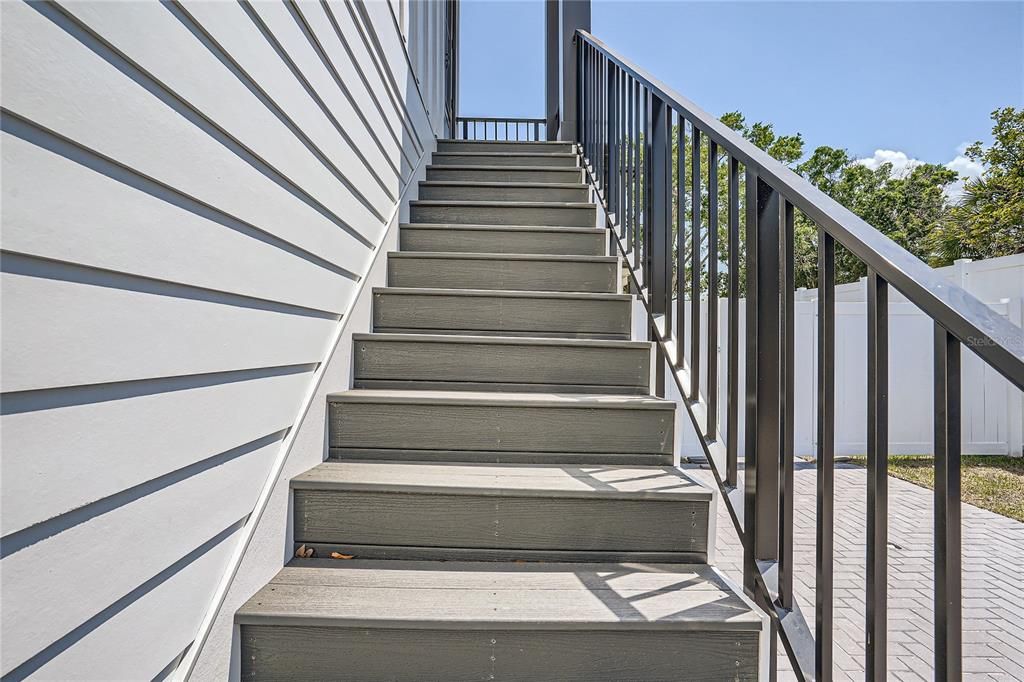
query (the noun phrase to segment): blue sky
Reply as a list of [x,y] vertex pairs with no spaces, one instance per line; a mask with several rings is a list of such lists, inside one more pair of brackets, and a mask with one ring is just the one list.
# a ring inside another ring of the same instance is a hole
[[[780,133],[802,132],[808,151],[821,144],[848,148],[857,158],[885,158],[899,165],[913,158],[935,163],[953,162],[962,143],[990,139],[990,111],[1003,105],[1024,106],[1024,2],[842,2],[827,0],[808,2],[652,2],[593,1],[593,33],[713,114],[740,109],[749,121],[772,121]],[[543,0],[507,1],[461,0],[461,110],[464,115],[543,116]]]

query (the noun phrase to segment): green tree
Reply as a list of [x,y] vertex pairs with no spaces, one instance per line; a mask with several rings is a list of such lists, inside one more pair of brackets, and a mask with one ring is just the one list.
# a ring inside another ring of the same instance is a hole
[[992,112],[994,143],[986,149],[979,141],[967,148],[965,156],[987,167],[979,179],[965,182],[963,200],[951,209],[946,219],[930,237],[933,252],[932,265],[946,265],[958,258],[988,258],[1024,252],[1024,110],[1007,107]]
[[[946,187],[957,180],[957,173],[942,166],[931,164],[919,164],[898,175],[894,175],[891,164],[884,164],[873,170],[851,158],[846,150],[822,146],[795,169],[821,190],[907,250],[923,260],[930,261],[934,248],[930,237],[944,221],[949,210],[949,203],[945,193]],[[847,250],[839,248],[836,257],[836,279],[839,283],[855,281],[866,273],[866,267]],[[816,287],[817,267],[808,254],[803,269],[798,253],[797,278],[800,286]],[[806,230],[817,230],[803,216],[797,221],[806,223]]]

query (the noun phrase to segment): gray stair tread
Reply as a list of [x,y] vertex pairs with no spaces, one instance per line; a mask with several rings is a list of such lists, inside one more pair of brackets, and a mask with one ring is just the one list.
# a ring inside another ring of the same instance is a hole
[[586,339],[570,339],[518,336],[514,337],[461,335],[407,334],[395,333],[353,333],[353,341],[438,343],[449,344],[457,343],[505,345],[532,345],[603,348],[621,348],[643,350],[650,350],[653,342],[641,341]]
[[673,467],[641,467],[568,465],[457,463],[427,463],[372,461],[349,462],[329,460],[292,479],[292,488],[344,490],[400,491],[421,493],[516,496],[523,497],[587,497],[605,499],[650,499],[710,501],[712,492]]
[[[527,164],[519,165],[495,165],[483,163],[476,165],[465,165],[455,166],[435,164],[428,164],[427,171],[434,170],[454,170],[461,171],[474,170],[497,171],[530,171],[542,173],[552,172],[573,173],[579,174],[582,169],[577,166],[540,166]],[[512,154],[501,152],[478,153],[468,152],[452,152],[448,155],[455,156],[477,155],[483,158],[499,155],[506,156],[521,156],[527,158],[541,156],[576,156],[572,154]]]
[[347,391],[328,394],[328,401],[336,403],[356,402],[400,404],[431,403],[436,404],[495,406],[607,409],[675,410],[674,401],[649,396],[625,395],[530,393],[412,390],[352,389]]
[[[565,189],[588,189],[588,185],[581,183],[554,183],[532,182],[509,182],[487,181],[453,180],[426,180],[419,182],[420,186],[480,187],[509,188]],[[505,169],[509,167],[499,167]]]
[[573,152],[560,152],[537,150],[524,150],[520,152],[514,152],[484,149],[480,151],[438,151],[433,153],[433,157],[462,156],[472,156],[487,157],[499,155],[505,157],[551,157],[578,158],[577,154]]
[[696,564],[554,564],[388,561],[309,559],[285,567],[237,612],[235,623],[418,629],[513,629],[758,631],[762,620],[711,566]]
[[529,232],[550,233],[574,233],[590,235],[605,233],[605,229],[594,227],[574,227],[515,225],[493,225],[450,223],[402,223],[399,229],[430,230],[452,230],[485,231]]
[[397,294],[431,296],[464,296],[550,299],[576,299],[618,301],[629,301],[632,297],[627,294],[595,293],[589,292],[562,292],[462,289],[424,288],[392,287],[374,287],[373,294]]
[[491,253],[455,252],[394,251],[388,253],[389,258],[430,259],[484,260],[503,261],[513,260],[520,261],[559,262],[594,263],[616,263],[618,258],[613,256],[564,255],[560,254],[513,254]]
[[[554,147],[572,145],[574,142],[554,140],[491,140],[447,138],[440,138],[436,141],[440,144],[449,143],[453,143],[484,146],[491,145],[501,146],[502,145],[513,145],[525,147],[536,146],[550,146]],[[524,121],[519,124],[526,124]]]
[[460,207],[465,207],[469,206],[491,208],[531,208],[554,209],[595,209],[595,204],[587,202],[555,202],[533,201],[494,201],[472,200],[464,201],[443,199],[445,200],[414,200],[409,203],[411,207],[439,206]]

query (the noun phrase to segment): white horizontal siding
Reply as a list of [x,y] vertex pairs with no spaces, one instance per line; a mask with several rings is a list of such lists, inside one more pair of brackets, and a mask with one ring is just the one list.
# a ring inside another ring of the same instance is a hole
[[[4,39],[2,49],[4,72],[2,91],[5,107],[13,113],[131,169],[253,225],[282,236],[289,241],[341,267],[357,272],[364,266],[369,253],[368,237],[343,228],[347,222],[317,207],[310,198],[276,175],[254,157],[247,161],[238,145],[214,130],[162,87],[154,94],[89,49],[37,11],[21,2],[3,4]],[[273,139],[291,135],[282,125],[263,131]],[[40,11],[58,12],[42,5]],[[245,110],[240,110],[239,117],[251,115]],[[252,109],[261,106],[254,98]]]
[[[336,318],[245,307],[241,305],[175,296],[176,291],[154,293],[4,272],[0,281],[3,293],[5,339],[2,350],[2,381],[6,392],[207,373],[220,371],[314,363],[320,361]],[[145,282],[116,280],[116,284],[144,286]],[[63,268],[55,265],[56,275],[63,275]],[[98,281],[105,283],[108,279],[99,274]],[[45,300],[45,311],[38,306]]]
[[[375,249],[394,237],[399,197],[412,196],[443,119],[443,86],[432,72],[414,74],[389,6],[374,2],[214,3],[188,0],[182,3],[2,3],[2,264],[2,478],[3,676],[44,678],[143,679],[165,673],[198,636],[239,542],[253,531],[252,511],[278,460],[292,448],[259,531],[206,646],[202,668],[226,676],[233,610],[288,557],[287,479],[323,459],[324,393],[349,386],[348,336],[330,353],[340,332],[366,331],[369,303],[354,300],[383,270],[366,280]],[[414,51],[443,63],[443,11],[410,25]]]
[[38,642],[54,642],[191,551],[203,538],[208,538],[244,517],[251,509],[267,467],[276,452],[275,441],[173,485],[152,492],[33,544],[30,548],[5,557],[2,596],[7,614],[33,612],[39,615],[5,632],[3,654],[5,670],[35,653]]
[[[356,288],[356,275],[346,273],[270,234],[260,232],[138,178],[113,179],[74,160],[5,132],[1,141],[4,167],[18,168],[20,172],[4,177],[5,192],[2,212],[5,250],[103,269],[341,314],[347,301]],[[84,160],[103,165],[96,156]],[[63,188],[58,194],[52,191],[54,185]],[[155,196],[144,189],[162,193]]]
[[[176,571],[143,586],[144,593],[127,601],[125,605],[115,603],[112,615],[92,629],[88,629],[82,638],[43,665],[34,673],[33,678],[43,680],[151,680],[190,644],[197,622],[196,612],[181,606],[206,601],[222,568],[222,556],[237,540],[240,530],[230,533],[219,534],[199,546],[195,557],[187,557]],[[115,652],[102,657],[98,652]]]
[[[312,373],[309,367],[301,366],[274,372],[260,371],[241,373],[242,379],[236,380],[234,374],[178,378],[170,382],[152,381],[136,386],[91,387],[88,391],[50,391],[26,398],[9,398],[5,410],[27,403],[25,411],[5,414],[0,442],[4,451],[4,473],[22,484],[5,489],[2,501],[2,535],[8,535],[127,489],[189,467],[261,437],[291,427],[295,405],[303,397]],[[48,409],[27,409],[35,401]]]

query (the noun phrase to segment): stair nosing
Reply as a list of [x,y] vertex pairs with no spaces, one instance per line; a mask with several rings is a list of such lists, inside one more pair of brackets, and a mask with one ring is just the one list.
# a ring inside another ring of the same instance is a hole
[[391,258],[472,260],[501,260],[524,261],[590,263],[597,264],[615,264],[619,261],[617,256],[598,256],[567,254],[533,254],[474,252],[415,251],[389,251],[387,255]]
[[565,394],[496,392],[410,390],[398,389],[349,389],[344,391],[328,393],[326,397],[329,403],[390,404],[478,405],[500,407],[590,409],[651,410],[673,412],[676,406],[674,401],[650,395],[642,395],[566,393]]
[[504,152],[482,151],[436,151],[431,155],[444,157],[451,156],[476,156],[480,157],[487,156],[528,157],[563,158],[580,158],[577,152]]
[[587,339],[573,339],[542,337],[489,336],[457,335],[406,334],[383,332],[357,332],[352,335],[353,341],[386,342],[457,343],[495,345],[532,345],[578,347],[609,348],[648,351],[653,348],[653,342],[647,341]]
[[[518,165],[512,166],[481,164],[452,165],[436,164],[427,164],[426,171],[441,169],[462,171],[467,170],[531,171],[534,172],[545,172],[578,173],[582,172],[583,168],[579,166],[550,166]],[[493,157],[496,154],[488,154]]]
[[414,200],[409,202],[411,207],[419,206],[423,207],[446,206],[463,207],[478,206],[488,208],[520,208],[563,209],[573,209],[577,210],[586,209],[596,210],[596,204],[589,202],[555,202],[533,201],[505,201],[469,200],[454,200],[442,199],[440,200]]
[[373,295],[384,294],[390,294],[436,296],[498,297],[508,298],[571,299],[603,300],[617,302],[628,302],[632,298],[630,294],[620,294],[596,292],[565,292],[518,290],[498,290],[454,288],[450,289],[437,288],[391,287],[374,287],[372,291]]
[[597,227],[566,227],[552,226],[465,224],[456,223],[400,223],[399,229],[456,230],[497,231],[565,233],[573,234],[596,235],[604,235],[605,229]]
[[438,143],[462,143],[486,145],[495,144],[506,144],[523,145],[527,146],[532,145],[575,145],[575,142],[562,140],[492,140],[470,139],[448,138],[437,138]]
[[561,189],[584,190],[589,189],[589,185],[582,183],[557,183],[523,182],[478,181],[466,180],[424,180],[419,182],[420,186],[434,187],[439,186],[472,187],[528,188],[533,189]]

